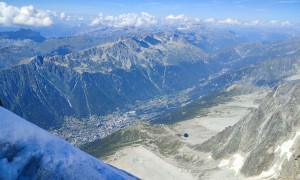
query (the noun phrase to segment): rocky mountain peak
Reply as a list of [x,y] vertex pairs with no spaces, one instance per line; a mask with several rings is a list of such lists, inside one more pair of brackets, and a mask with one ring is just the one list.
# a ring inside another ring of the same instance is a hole
[[224,130],[214,137],[200,145],[199,148],[202,150],[211,152],[213,158],[218,159],[230,158],[237,153],[243,156],[244,160],[240,172],[246,176],[260,175],[277,167],[282,167],[276,172],[278,177],[287,167],[283,164],[286,162],[297,158],[298,138],[300,126],[300,115],[299,111],[300,107],[300,86],[298,81],[291,82],[285,82],[279,85],[274,92],[268,95],[260,105],[258,109],[254,110],[242,120],[235,125]]

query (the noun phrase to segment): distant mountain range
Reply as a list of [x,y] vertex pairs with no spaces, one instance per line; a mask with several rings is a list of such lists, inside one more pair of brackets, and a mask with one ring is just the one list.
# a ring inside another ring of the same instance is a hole
[[[197,82],[199,78],[207,78],[209,74],[217,72],[218,68],[205,51],[189,42],[186,36],[174,33],[150,35],[141,38],[137,37],[127,38],[107,43],[88,49],[64,55],[50,56],[38,56],[21,62],[21,65],[6,69],[0,72],[2,86],[1,93],[2,98],[7,108],[42,127],[48,129],[60,127],[64,121],[64,116],[87,117],[93,115],[104,115],[131,104],[138,100],[145,100],[157,96],[180,91],[192,86]],[[34,112],[28,110],[33,108],[38,110]],[[39,117],[45,117],[42,122]]]
[[25,39],[31,40],[37,42],[42,42],[46,40],[46,38],[42,36],[39,32],[30,30],[31,29],[21,29],[17,31],[4,32],[0,32],[0,39],[4,39],[19,40],[27,40]]
[[[247,70],[231,71],[275,58],[282,58],[293,55],[287,54],[299,41],[286,42],[283,44],[262,44],[252,43],[222,48],[219,38],[213,35],[220,33],[205,28],[198,33],[194,32],[184,33],[171,32],[150,34],[145,36],[136,36],[112,41],[80,51],[73,51],[69,54],[50,56],[38,56],[22,61],[20,65],[0,71],[1,87],[1,98],[8,109],[46,129],[56,129],[62,126],[65,116],[70,116],[82,118],[94,115],[102,116],[134,104],[137,100],[141,101],[160,96],[181,91],[187,88],[200,85],[194,92],[196,97],[222,89],[248,74]],[[217,35],[223,38],[224,45],[230,42],[234,44],[241,41],[241,37],[235,33],[229,32],[224,32]],[[215,51],[209,47],[214,45],[218,47]],[[207,81],[211,76],[216,76],[212,79]],[[32,109],[37,109],[33,113]]]

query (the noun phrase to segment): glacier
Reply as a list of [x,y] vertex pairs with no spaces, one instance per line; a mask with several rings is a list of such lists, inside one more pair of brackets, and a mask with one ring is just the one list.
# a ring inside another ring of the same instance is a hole
[[0,107],[0,179],[121,179],[140,179],[124,171],[102,162],[78,149],[67,142],[59,138],[18,116],[2,107]]

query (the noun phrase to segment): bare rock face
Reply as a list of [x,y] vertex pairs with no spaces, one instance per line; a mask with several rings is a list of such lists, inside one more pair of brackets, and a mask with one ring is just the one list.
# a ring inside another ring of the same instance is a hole
[[271,93],[267,96],[258,109],[254,110],[242,120],[235,125],[226,129],[202,144],[198,147],[202,150],[211,152],[213,158],[218,159],[228,158],[236,153],[242,154],[245,158],[242,166],[239,172],[245,176],[254,176],[269,171],[278,167],[277,170],[278,175],[281,170],[280,177],[288,178],[295,177],[300,169],[298,165],[299,154],[298,150],[299,142],[300,115],[299,111],[300,107],[300,85],[298,81],[293,81],[291,82],[284,82],[278,85],[273,94]]

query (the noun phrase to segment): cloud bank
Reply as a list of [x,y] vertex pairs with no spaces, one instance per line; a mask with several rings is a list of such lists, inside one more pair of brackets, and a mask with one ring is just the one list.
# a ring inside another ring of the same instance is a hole
[[143,12],[139,14],[132,13],[124,14],[117,16],[105,15],[102,13],[99,14],[91,23],[92,26],[99,25],[103,25],[113,27],[118,27],[133,26],[137,27],[141,26],[157,24],[158,23],[158,19],[154,16],[147,13]]
[[237,19],[229,18],[226,19],[217,21],[218,24],[222,24],[233,25],[238,25],[242,23]]
[[216,19],[212,17],[204,19],[192,18],[187,16],[183,14],[177,15],[169,15],[163,18],[159,18],[155,16],[145,12],[139,13],[131,13],[123,14],[115,16],[111,15],[106,15],[102,13],[92,19],[88,20],[88,18],[81,16],[71,16],[67,15],[63,12],[56,12],[48,10],[43,10],[37,9],[31,5],[20,7],[13,6],[8,4],[4,2],[0,2],[0,26],[49,26],[53,24],[58,22],[67,23],[67,22],[75,24],[82,23],[88,23],[92,26],[124,27],[136,27],[156,25],[186,25],[187,27],[191,27],[195,24],[201,23],[205,24],[229,26],[289,26],[292,24],[288,21],[281,21],[277,20],[265,21],[258,20],[248,21],[241,21],[237,19],[233,18],[220,19]]
[[153,25],[162,25],[166,24],[173,25],[181,25],[185,24],[191,27],[194,24],[200,24],[198,23],[224,26],[288,26],[292,24],[288,21],[281,21],[277,20],[265,21],[260,20],[246,21],[242,21],[238,19],[234,18],[218,19],[211,17],[205,19],[191,18],[183,14],[177,15],[169,15],[163,18],[159,18],[155,16],[148,13],[142,12],[144,13],[137,14],[133,13],[123,14],[116,16],[109,15],[105,15],[101,13],[95,18],[91,21],[90,26],[97,26],[122,27],[137,27]]
[[167,16],[166,15],[165,20],[169,22],[175,22],[179,21],[183,22],[181,21],[185,22],[189,21],[190,18],[189,18],[183,14],[179,15],[176,15],[178,16],[172,15]]
[[53,20],[51,18],[51,13],[48,12],[50,11],[39,10],[30,5],[29,6],[17,7],[9,5],[4,2],[0,2],[0,25],[8,26],[13,25],[37,26],[48,26],[52,24],[53,24]]

